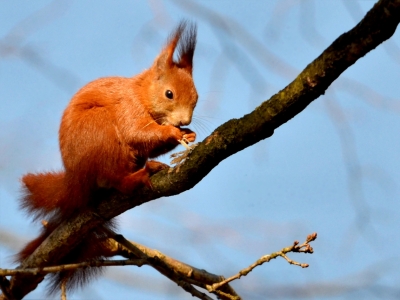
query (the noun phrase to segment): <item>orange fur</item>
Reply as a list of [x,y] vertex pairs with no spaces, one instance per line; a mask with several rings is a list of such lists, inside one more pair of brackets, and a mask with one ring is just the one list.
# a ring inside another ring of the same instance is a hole
[[[40,236],[28,244],[18,255],[18,261],[23,261],[37,248],[58,225],[62,221],[95,204],[96,199],[95,192],[105,188],[114,188],[125,194],[132,194],[137,187],[144,185],[150,186],[149,176],[163,168],[163,164],[147,159],[159,156],[175,148],[183,137],[192,143],[197,135],[193,131],[181,127],[189,124],[198,98],[192,76],[192,62],[196,41],[196,26],[185,22],[181,22],[151,67],[133,78],[111,77],[98,79],[86,85],[73,96],[63,115],[59,132],[59,140],[64,170],[56,173],[27,174],[22,179],[24,186],[24,195],[21,206],[36,218],[49,216],[49,223]],[[98,230],[90,235],[78,248],[74,249],[63,262],[75,262],[105,256],[100,246],[96,249],[89,246],[101,236]],[[53,276],[55,285],[66,277],[70,278],[79,272],[68,272]],[[84,272],[79,271],[80,282],[85,282],[87,278]],[[174,62],[173,55],[178,50],[178,59]]]

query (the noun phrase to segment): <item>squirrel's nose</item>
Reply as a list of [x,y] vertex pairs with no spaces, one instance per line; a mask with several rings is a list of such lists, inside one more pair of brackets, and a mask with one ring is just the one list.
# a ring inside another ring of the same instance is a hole
[[185,119],[181,119],[179,123],[179,126],[185,126],[190,124],[191,120],[191,118],[187,118]]

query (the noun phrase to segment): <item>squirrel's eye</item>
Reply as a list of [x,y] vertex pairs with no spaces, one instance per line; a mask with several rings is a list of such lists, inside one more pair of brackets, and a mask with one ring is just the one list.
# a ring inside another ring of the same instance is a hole
[[165,95],[167,98],[172,99],[173,99],[173,92],[170,90],[166,90]]

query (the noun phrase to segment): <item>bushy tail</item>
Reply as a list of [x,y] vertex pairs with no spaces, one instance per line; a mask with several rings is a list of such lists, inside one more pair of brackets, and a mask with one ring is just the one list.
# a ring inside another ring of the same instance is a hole
[[[114,252],[110,248],[107,234],[104,233],[104,228],[111,229],[115,227],[112,220],[96,228],[75,248],[68,253],[58,264],[68,264],[99,260],[114,256]],[[71,291],[84,286],[97,276],[101,274],[104,268],[100,267],[85,267],[51,274],[47,291],[50,295],[56,293],[59,289],[62,283],[66,282],[66,290]]]
[[35,220],[44,217],[49,218],[40,235],[35,239],[30,242],[16,255],[15,260],[17,262],[21,262],[30,256],[61,222],[56,217],[61,200],[64,195],[64,172],[49,172],[34,174],[30,173],[22,177],[23,188],[22,188],[21,207],[28,212],[29,216],[33,216]]
[[47,225],[46,228],[42,230],[42,233],[35,239],[29,242],[15,257],[15,262],[21,262],[30,256],[40,245],[50,234],[54,229],[56,227],[52,226],[51,227],[53,228],[49,228]]
[[[47,172],[49,173],[27,174],[22,178],[23,188],[23,195],[21,199],[21,207],[25,209],[36,220],[44,217],[47,221],[40,234],[37,238],[29,242],[15,257],[15,261],[21,263],[30,256],[63,221],[71,217],[76,204],[73,200],[79,200],[83,197],[91,197],[78,189],[79,187],[75,189],[68,188],[68,184],[64,172]],[[96,228],[90,233],[85,238],[80,244],[69,252],[62,260],[57,262],[57,264],[66,264],[75,263],[109,257],[113,255],[107,246],[107,237],[104,232],[104,228],[113,228],[113,222],[109,221],[104,224]],[[86,283],[93,277],[101,272],[101,268],[85,268],[55,273],[50,274],[50,280],[48,290],[50,294],[58,290],[61,283],[66,281],[67,285],[67,289],[71,290]],[[84,204],[80,208],[85,209]]]
[[[55,264],[59,265],[77,263],[102,259],[105,259],[115,255],[113,251],[108,244],[108,237],[104,229],[114,229],[115,226],[113,221],[111,220],[95,229],[76,247],[69,252],[69,253]],[[49,274],[49,281],[47,291],[49,295],[56,293],[60,288],[61,284],[65,282],[67,290],[71,291],[79,287],[82,287],[95,277],[101,274],[104,269],[100,267],[87,267],[85,268],[81,268]],[[42,243],[58,226],[60,222],[52,220],[43,229],[41,234],[35,239],[28,243],[15,257],[15,262],[21,263],[33,253]]]
[[66,192],[65,181],[65,172],[49,172],[47,173],[39,173],[35,174],[29,173],[22,178],[23,186],[23,195],[21,199],[21,207],[28,211],[29,215],[31,215],[36,219],[40,218],[55,212],[59,209],[60,205],[65,197]]

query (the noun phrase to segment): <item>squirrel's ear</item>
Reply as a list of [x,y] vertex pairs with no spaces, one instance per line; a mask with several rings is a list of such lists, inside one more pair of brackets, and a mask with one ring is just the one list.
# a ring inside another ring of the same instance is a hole
[[180,37],[178,45],[178,59],[177,66],[186,69],[190,73],[192,73],[193,65],[193,57],[195,49],[196,43],[197,31],[197,27],[195,23],[189,23],[183,20],[179,25],[182,29],[182,33],[183,33]]
[[164,70],[170,68],[174,65],[173,56],[176,47],[179,41],[180,37],[182,33],[182,29],[180,25],[179,25],[177,29],[171,34],[166,45],[161,52],[157,58],[155,62],[155,64],[159,70]]
[[[186,69],[190,73],[192,73],[193,61],[193,57],[196,44],[196,37],[197,29],[196,25],[192,23],[188,25],[188,21],[181,21],[178,26],[169,37],[167,44],[157,58],[155,64],[159,70],[165,70],[172,67],[174,65]],[[173,57],[175,50],[178,46],[178,62],[174,63]]]

